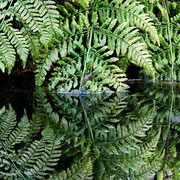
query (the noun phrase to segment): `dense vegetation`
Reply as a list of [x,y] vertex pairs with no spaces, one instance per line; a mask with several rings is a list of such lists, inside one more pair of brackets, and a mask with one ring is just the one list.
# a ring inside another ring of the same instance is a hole
[[[8,75],[15,71],[25,72],[29,71],[34,73],[36,86],[32,102],[27,102],[32,105],[30,114],[27,110],[22,111],[21,115],[17,112],[20,108],[17,104],[13,108],[13,103],[9,103],[10,98],[5,99],[10,105],[0,103],[0,179],[63,179],[96,179],[146,179],[152,176],[160,180],[170,175],[174,180],[179,180],[180,175],[179,168],[180,164],[178,150],[180,142],[179,138],[180,126],[177,120],[180,116],[180,106],[179,89],[174,84],[169,91],[167,84],[160,86],[156,84],[142,84],[147,86],[145,90],[129,96],[125,90],[129,87],[126,83],[128,69],[137,66],[140,70],[137,75],[155,81],[180,81],[180,2],[171,0],[55,0],[0,0],[0,71]],[[79,92],[102,92],[92,96],[79,96]],[[57,90],[61,93],[67,93],[71,96],[53,94],[51,90]],[[41,86],[49,86],[50,93],[44,92]],[[123,91],[123,93],[112,94],[112,91]],[[20,99],[24,100],[21,93]]]
[[142,86],[143,91],[128,96],[121,93],[115,95],[109,94],[105,96],[97,95],[84,98],[78,98],[50,93],[50,94],[45,93],[42,89],[36,89],[33,102],[33,112],[29,116],[24,110],[24,115],[18,116],[10,105],[0,108],[0,179],[24,179],[28,180],[43,179],[63,179],[87,180],[90,179],[100,180],[107,179],[146,179],[155,175],[161,180],[166,176],[172,176],[172,180],[179,180],[180,175],[179,166],[180,165],[178,147],[180,143],[179,137],[180,129],[180,125],[175,120],[180,114],[180,100],[178,92],[178,87],[172,87],[171,91],[168,86],[147,85],[145,92]]
[[[153,80],[180,81],[180,5],[178,2],[149,0],[142,0],[138,1],[134,0],[97,0],[51,1],[31,0],[33,1],[19,0],[15,1],[11,0],[2,0],[0,3],[0,67],[1,71],[11,73],[13,66],[17,64],[18,68],[29,69],[35,72],[35,82],[38,87],[46,83],[50,89],[58,89],[61,91],[69,91],[73,89],[79,89],[83,86],[86,90],[97,91],[121,90],[127,88],[126,81],[126,74],[128,67],[132,64],[141,68],[139,75],[148,77]],[[19,62],[23,62],[21,66]]]

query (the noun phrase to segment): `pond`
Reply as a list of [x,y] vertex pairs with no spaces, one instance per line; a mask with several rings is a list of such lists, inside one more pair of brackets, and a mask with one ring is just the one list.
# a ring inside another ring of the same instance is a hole
[[47,92],[41,88],[30,91],[19,89],[13,90],[1,88],[0,93],[1,102],[0,103],[0,179],[27,179],[32,180],[36,179],[63,180],[67,179],[82,180],[87,180],[91,179],[98,180],[155,179],[163,179],[163,177],[179,180],[180,174],[180,84],[158,83],[153,84],[140,82],[129,84],[130,88],[127,92],[111,94],[107,93],[96,95],[88,95],[84,97],[77,97],[62,95],[52,92]]

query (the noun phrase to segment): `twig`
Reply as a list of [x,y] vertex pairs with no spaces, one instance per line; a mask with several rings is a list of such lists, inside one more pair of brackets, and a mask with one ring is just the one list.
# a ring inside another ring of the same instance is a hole
[[169,150],[169,142],[170,138],[171,130],[169,130],[168,135],[166,141],[166,145],[165,154],[165,158],[162,170],[163,170],[163,180],[165,180],[165,171],[166,173],[165,168],[168,158]]

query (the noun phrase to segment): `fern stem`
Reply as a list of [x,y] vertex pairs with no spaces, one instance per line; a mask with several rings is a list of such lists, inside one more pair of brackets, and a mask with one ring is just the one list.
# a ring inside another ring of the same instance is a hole
[[174,60],[173,56],[172,43],[171,36],[170,32],[171,34],[170,26],[170,22],[169,18],[168,9],[166,8],[168,8],[166,3],[165,3],[167,16],[168,25],[167,23],[168,27],[168,34],[169,38],[170,48],[171,62],[171,79],[172,83],[174,80],[173,76],[174,78]]
[[87,57],[88,59],[91,47],[92,37],[93,27],[91,27],[90,32],[90,36],[89,40],[90,38],[89,42],[88,49],[87,53],[86,58],[84,61],[84,67],[83,72],[81,77],[80,86],[79,90],[80,90],[82,86],[82,82],[85,75],[86,67]]
[[165,151],[165,159],[164,161],[162,171],[163,169],[163,178],[165,178],[165,168],[167,163],[169,151],[169,144],[171,132],[171,125],[172,119],[173,113],[172,115],[173,110],[174,100],[174,90],[172,85],[171,90],[172,95],[171,97],[171,101],[169,113],[168,118],[168,132],[166,140]]
[[89,128],[90,133],[92,141],[94,142],[94,137],[90,123],[88,118],[87,115],[86,111],[82,102],[81,98],[80,97],[81,104],[84,112],[85,118],[86,121]]

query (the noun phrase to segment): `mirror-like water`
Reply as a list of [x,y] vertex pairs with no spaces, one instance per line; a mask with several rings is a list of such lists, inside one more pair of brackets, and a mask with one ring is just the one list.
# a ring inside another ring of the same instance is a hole
[[27,179],[32,180],[36,179],[63,180],[67,179],[82,180],[86,180],[93,179],[98,180],[135,179],[163,179],[163,177],[179,180],[180,174],[180,85],[176,84],[132,84],[130,90],[126,93],[108,94],[89,96],[79,98],[70,96],[59,95],[55,93],[47,93],[41,89],[37,89],[33,92],[4,91],[0,90],[0,179]]

